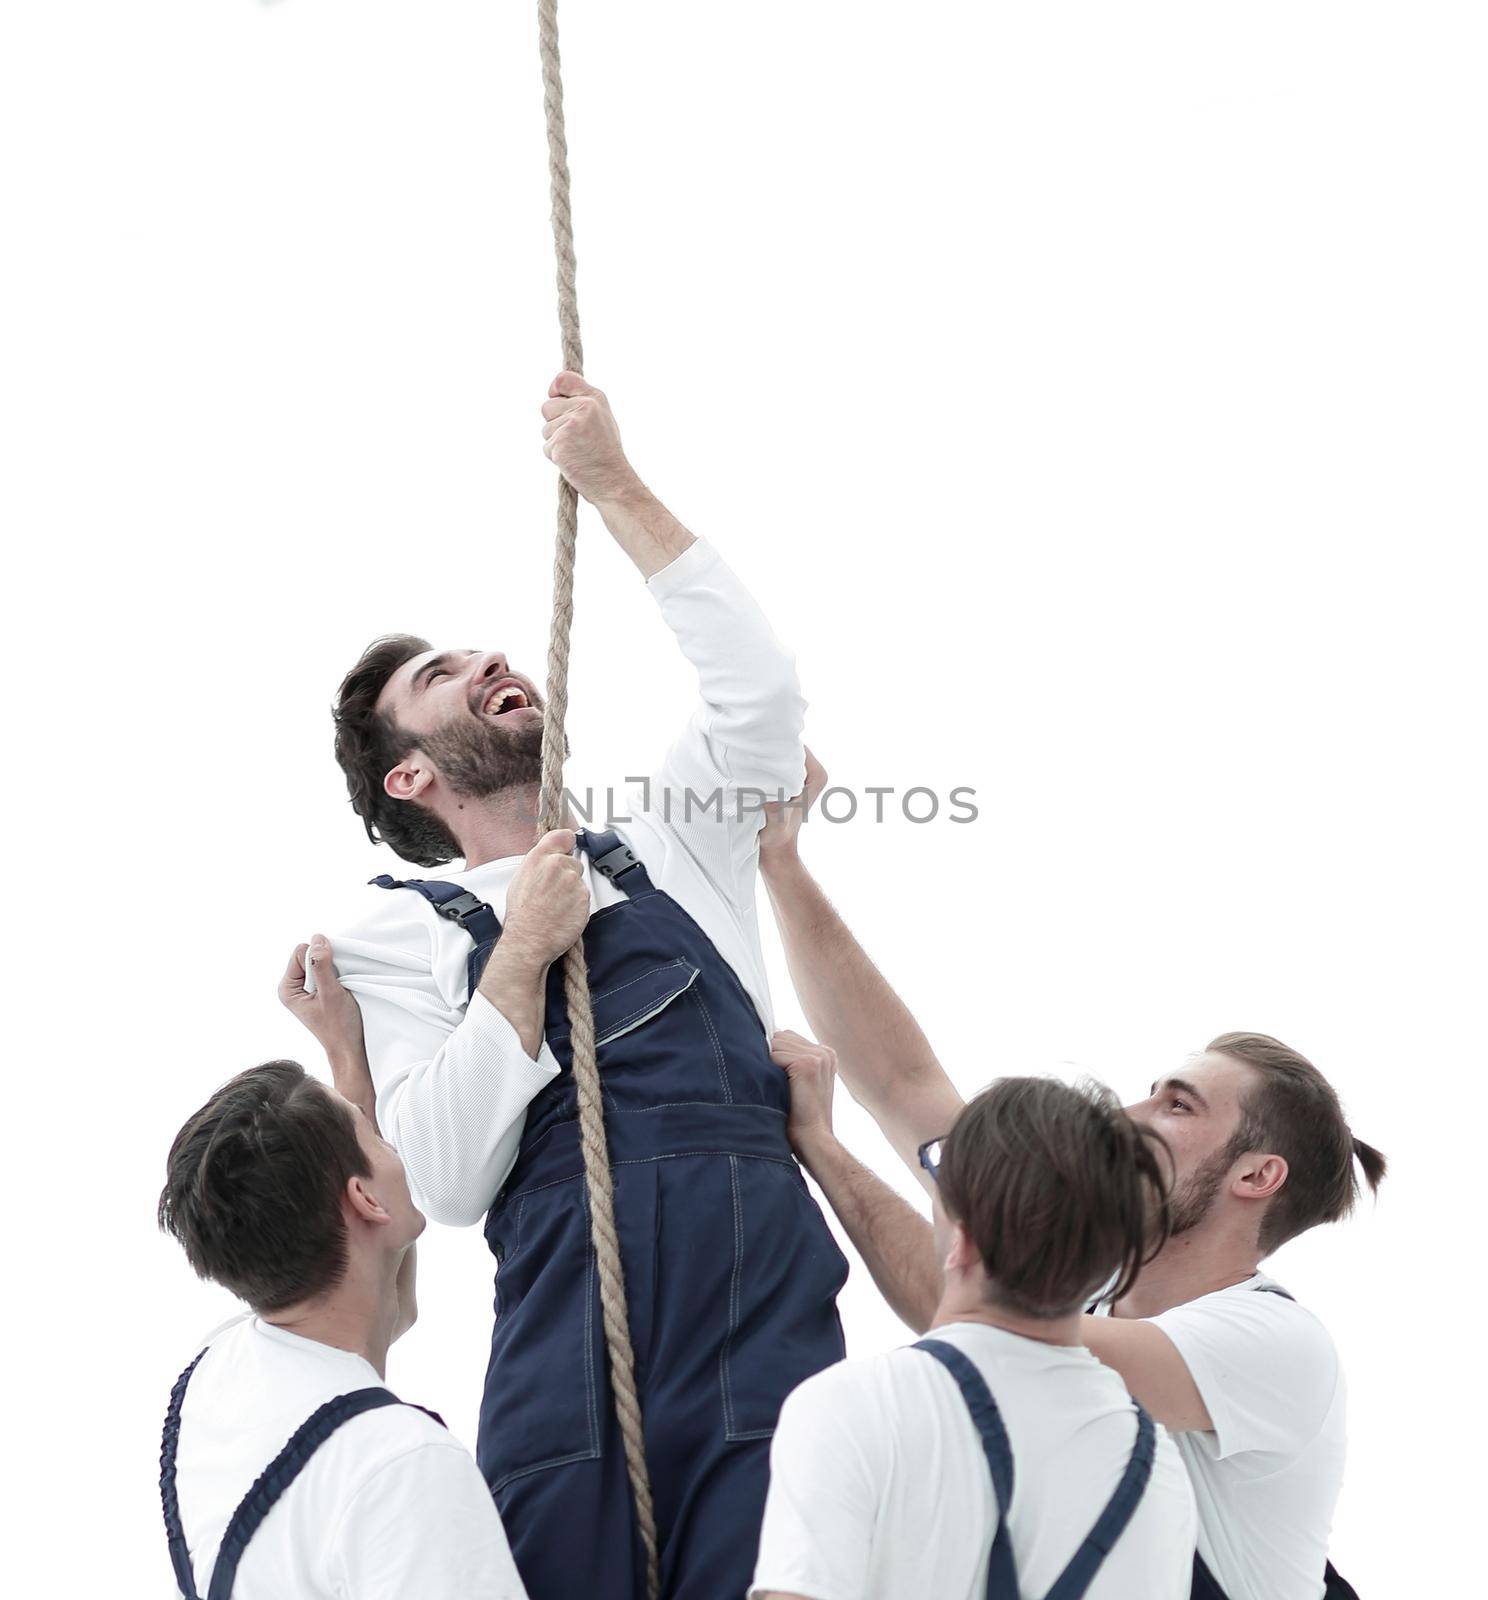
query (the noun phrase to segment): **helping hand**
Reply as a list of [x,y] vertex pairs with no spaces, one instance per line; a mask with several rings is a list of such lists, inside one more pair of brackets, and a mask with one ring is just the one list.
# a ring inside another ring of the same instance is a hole
[[[333,962],[331,947],[323,935],[316,934],[308,944],[297,945],[277,989],[280,1000],[317,1039],[333,1064],[364,1055],[362,1015],[353,996],[342,987]],[[315,992],[306,991],[306,972],[314,969]]]
[[771,804],[763,807],[766,823],[759,836],[760,865],[762,871],[797,857],[799,832],[812,806],[827,785],[828,777],[825,769],[808,747],[804,751],[805,761],[805,777],[803,791],[788,802]]
[[790,1030],[779,1030],[771,1038],[771,1058],[786,1071],[789,1080],[790,1104],[787,1132],[791,1145],[798,1155],[815,1140],[832,1137],[832,1105],[837,1059],[834,1049],[810,1040]]

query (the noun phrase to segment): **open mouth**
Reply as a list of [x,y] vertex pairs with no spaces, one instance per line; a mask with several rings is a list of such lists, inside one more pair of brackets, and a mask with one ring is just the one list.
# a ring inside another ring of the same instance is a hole
[[528,708],[531,704],[524,690],[514,682],[508,681],[497,685],[489,694],[482,707],[484,715],[499,716],[520,709]]

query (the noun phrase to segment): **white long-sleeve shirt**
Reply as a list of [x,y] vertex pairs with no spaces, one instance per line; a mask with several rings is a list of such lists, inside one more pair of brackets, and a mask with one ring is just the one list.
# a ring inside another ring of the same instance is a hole
[[[754,905],[761,798],[798,795],[804,782],[803,701],[792,656],[779,644],[757,604],[711,546],[700,539],[647,583],[698,678],[701,702],[647,784],[632,787],[625,816],[613,819],[658,888],[669,894],[697,921],[744,984],[768,1032],[773,1022]],[[529,1102],[560,1070],[545,1041],[534,1061],[505,1017],[479,993],[466,1000],[471,937],[414,891],[368,888],[366,917],[332,941],[338,975],[360,1004],[382,1130],[400,1152],[421,1207],[437,1221],[463,1226],[481,1219],[514,1164]],[[458,872],[435,868],[419,874],[467,887],[504,919],[506,892],[523,858],[514,855]],[[593,909],[625,897],[581,855]]]

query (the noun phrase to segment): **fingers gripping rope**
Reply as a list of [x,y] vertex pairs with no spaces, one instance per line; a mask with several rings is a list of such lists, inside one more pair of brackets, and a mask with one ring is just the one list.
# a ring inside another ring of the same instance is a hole
[[[658,1547],[620,1253],[585,958],[582,937],[564,956],[564,983],[571,1030],[572,1064],[611,1383],[636,1510],[637,1525],[646,1553],[648,1593],[655,1600],[660,1595]],[[577,524],[578,492],[560,475],[546,708],[544,712],[539,834],[562,825],[563,763]],[[538,0],[540,50],[547,131],[563,367],[582,373],[583,357],[579,323],[557,23],[557,0]]]

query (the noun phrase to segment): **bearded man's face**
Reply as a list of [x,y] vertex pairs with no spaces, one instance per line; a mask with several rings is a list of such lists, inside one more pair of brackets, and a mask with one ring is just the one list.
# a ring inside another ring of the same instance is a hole
[[414,739],[451,794],[464,798],[484,798],[509,788],[538,782],[541,769],[542,697],[530,679],[511,670],[502,652],[427,651],[410,659],[391,676],[378,701],[378,710]]

